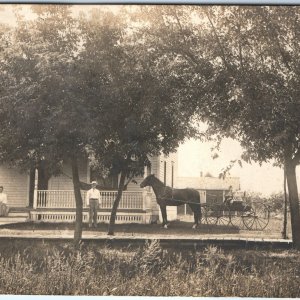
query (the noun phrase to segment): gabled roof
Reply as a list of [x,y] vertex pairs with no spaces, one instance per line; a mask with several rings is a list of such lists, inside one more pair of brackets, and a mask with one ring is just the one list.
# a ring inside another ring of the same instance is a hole
[[177,187],[180,188],[188,188],[186,187],[198,189],[213,190],[228,190],[230,184],[233,188],[233,190],[239,190],[240,188],[240,178],[238,177],[226,177],[225,179],[221,179],[217,177],[178,177],[177,180]]

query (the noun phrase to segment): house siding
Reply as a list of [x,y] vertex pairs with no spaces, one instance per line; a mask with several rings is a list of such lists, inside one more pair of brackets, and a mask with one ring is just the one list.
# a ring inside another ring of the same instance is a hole
[[29,202],[29,175],[26,173],[20,173],[19,169],[9,167],[1,164],[0,169],[0,183],[4,188],[4,193],[6,193],[8,198],[8,206],[13,207],[24,207],[28,206]]
[[[224,200],[224,192],[229,189],[230,184],[232,186],[234,191],[240,190],[240,181],[239,177],[229,177],[222,179],[215,177],[179,177],[177,183],[179,188],[193,188],[199,191],[200,197],[200,201],[202,204],[207,203],[209,204],[214,203],[222,203]],[[178,207],[178,214],[182,214],[186,211],[187,214],[192,214],[191,209],[187,206],[186,208]]]
[[[20,172],[17,168],[10,168],[4,165],[0,166],[0,185],[4,185],[4,190],[8,197],[8,203],[10,207],[25,207],[29,205],[29,174]],[[176,187],[177,181],[177,153],[172,153],[167,157],[163,155],[151,158],[151,169],[145,168],[145,175],[134,178],[137,183],[130,182],[126,190],[131,191],[141,192],[144,190],[140,188],[140,184],[145,177],[151,173],[163,181],[164,179],[164,173],[163,162],[166,162],[166,184],[171,187],[172,183],[172,163],[174,176],[173,181],[173,186]],[[71,163],[66,161],[63,166],[63,174],[51,177],[48,182],[48,190],[61,191],[69,191],[73,190]],[[154,193],[152,193],[151,203],[147,203],[145,214],[148,223],[161,219],[159,206],[158,205]],[[89,183],[90,181],[90,169],[86,160],[83,159],[79,161],[79,176],[81,181]],[[167,207],[168,220],[173,220],[177,218],[177,214],[176,207]],[[148,191],[152,191],[150,187],[145,190]]]
[[[163,183],[165,178],[166,179],[166,183],[164,183],[168,186],[172,186],[172,164],[174,169],[173,178],[173,187],[176,188],[177,186],[177,181],[178,159],[178,152],[173,152],[175,153],[171,153],[167,156],[162,154],[157,159],[158,163],[158,167],[157,169],[158,173],[157,175],[159,179],[160,179]],[[168,206],[167,209],[168,220],[173,220],[177,219],[177,207],[175,206]],[[161,221],[162,219],[161,214],[159,210],[159,217]],[[156,205],[158,211],[158,206],[156,203]]]
[[[51,190],[73,190],[72,173],[71,164],[67,162],[63,164],[63,174],[59,176],[51,177],[48,183],[48,189]],[[89,181],[89,170],[87,161],[84,160],[80,160],[78,164],[80,182],[81,181],[88,183]]]
[[[178,159],[178,155],[176,151],[175,153],[171,153],[169,156],[161,155],[158,159],[158,170],[159,170],[157,175],[160,180],[164,182],[165,174],[164,175],[165,171],[166,170],[166,185],[171,186],[172,184],[172,166],[173,164],[174,171],[173,186],[176,187],[177,183],[177,179]],[[164,165],[167,168],[165,169]]]

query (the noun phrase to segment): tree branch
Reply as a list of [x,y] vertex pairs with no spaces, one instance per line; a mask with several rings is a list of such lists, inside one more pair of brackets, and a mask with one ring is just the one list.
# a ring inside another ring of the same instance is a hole
[[263,7],[262,9],[261,7],[260,11],[263,18],[265,18],[269,24],[269,26],[268,27],[272,34],[271,37],[273,36],[274,38],[275,43],[279,51],[282,61],[286,68],[290,71],[292,71],[292,70],[283,50],[280,44],[280,42],[277,30],[276,30],[274,25],[272,21],[266,13]]
[[210,17],[208,12],[205,9],[204,11],[208,19],[211,26],[219,47],[221,52],[221,57],[224,63],[225,67],[229,70],[230,70],[230,67],[226,59],[225,52],[224,48],[217,33],[217,31]]

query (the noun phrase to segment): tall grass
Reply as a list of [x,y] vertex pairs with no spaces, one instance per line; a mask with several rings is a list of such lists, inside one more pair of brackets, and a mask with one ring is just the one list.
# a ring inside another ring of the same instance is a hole
[[82,245],[78,251],[68,244],[61,245],[45,244],[23,245],[23,251],[20,245],[8,246],[0,248],[0,294],[79,295],[129,295],[162,296],[228,296],[251,297],[300,297],[300,291],[299,253],[294,251],[268,252],[244,250],[225,252],[215,247],[209,247],[202,251],[175,251],[162,249],[158,241],[146,242],[144,247],[137,249],[112,249],[108,247],[98,247],[90,245]]

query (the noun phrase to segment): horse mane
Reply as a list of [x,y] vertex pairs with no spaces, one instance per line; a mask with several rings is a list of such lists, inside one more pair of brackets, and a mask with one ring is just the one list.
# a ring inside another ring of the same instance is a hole
[[158,183],[163,186],[166,186],[164,183],[153,174],[152,175],[153,179],[157,182],[155,183]]

